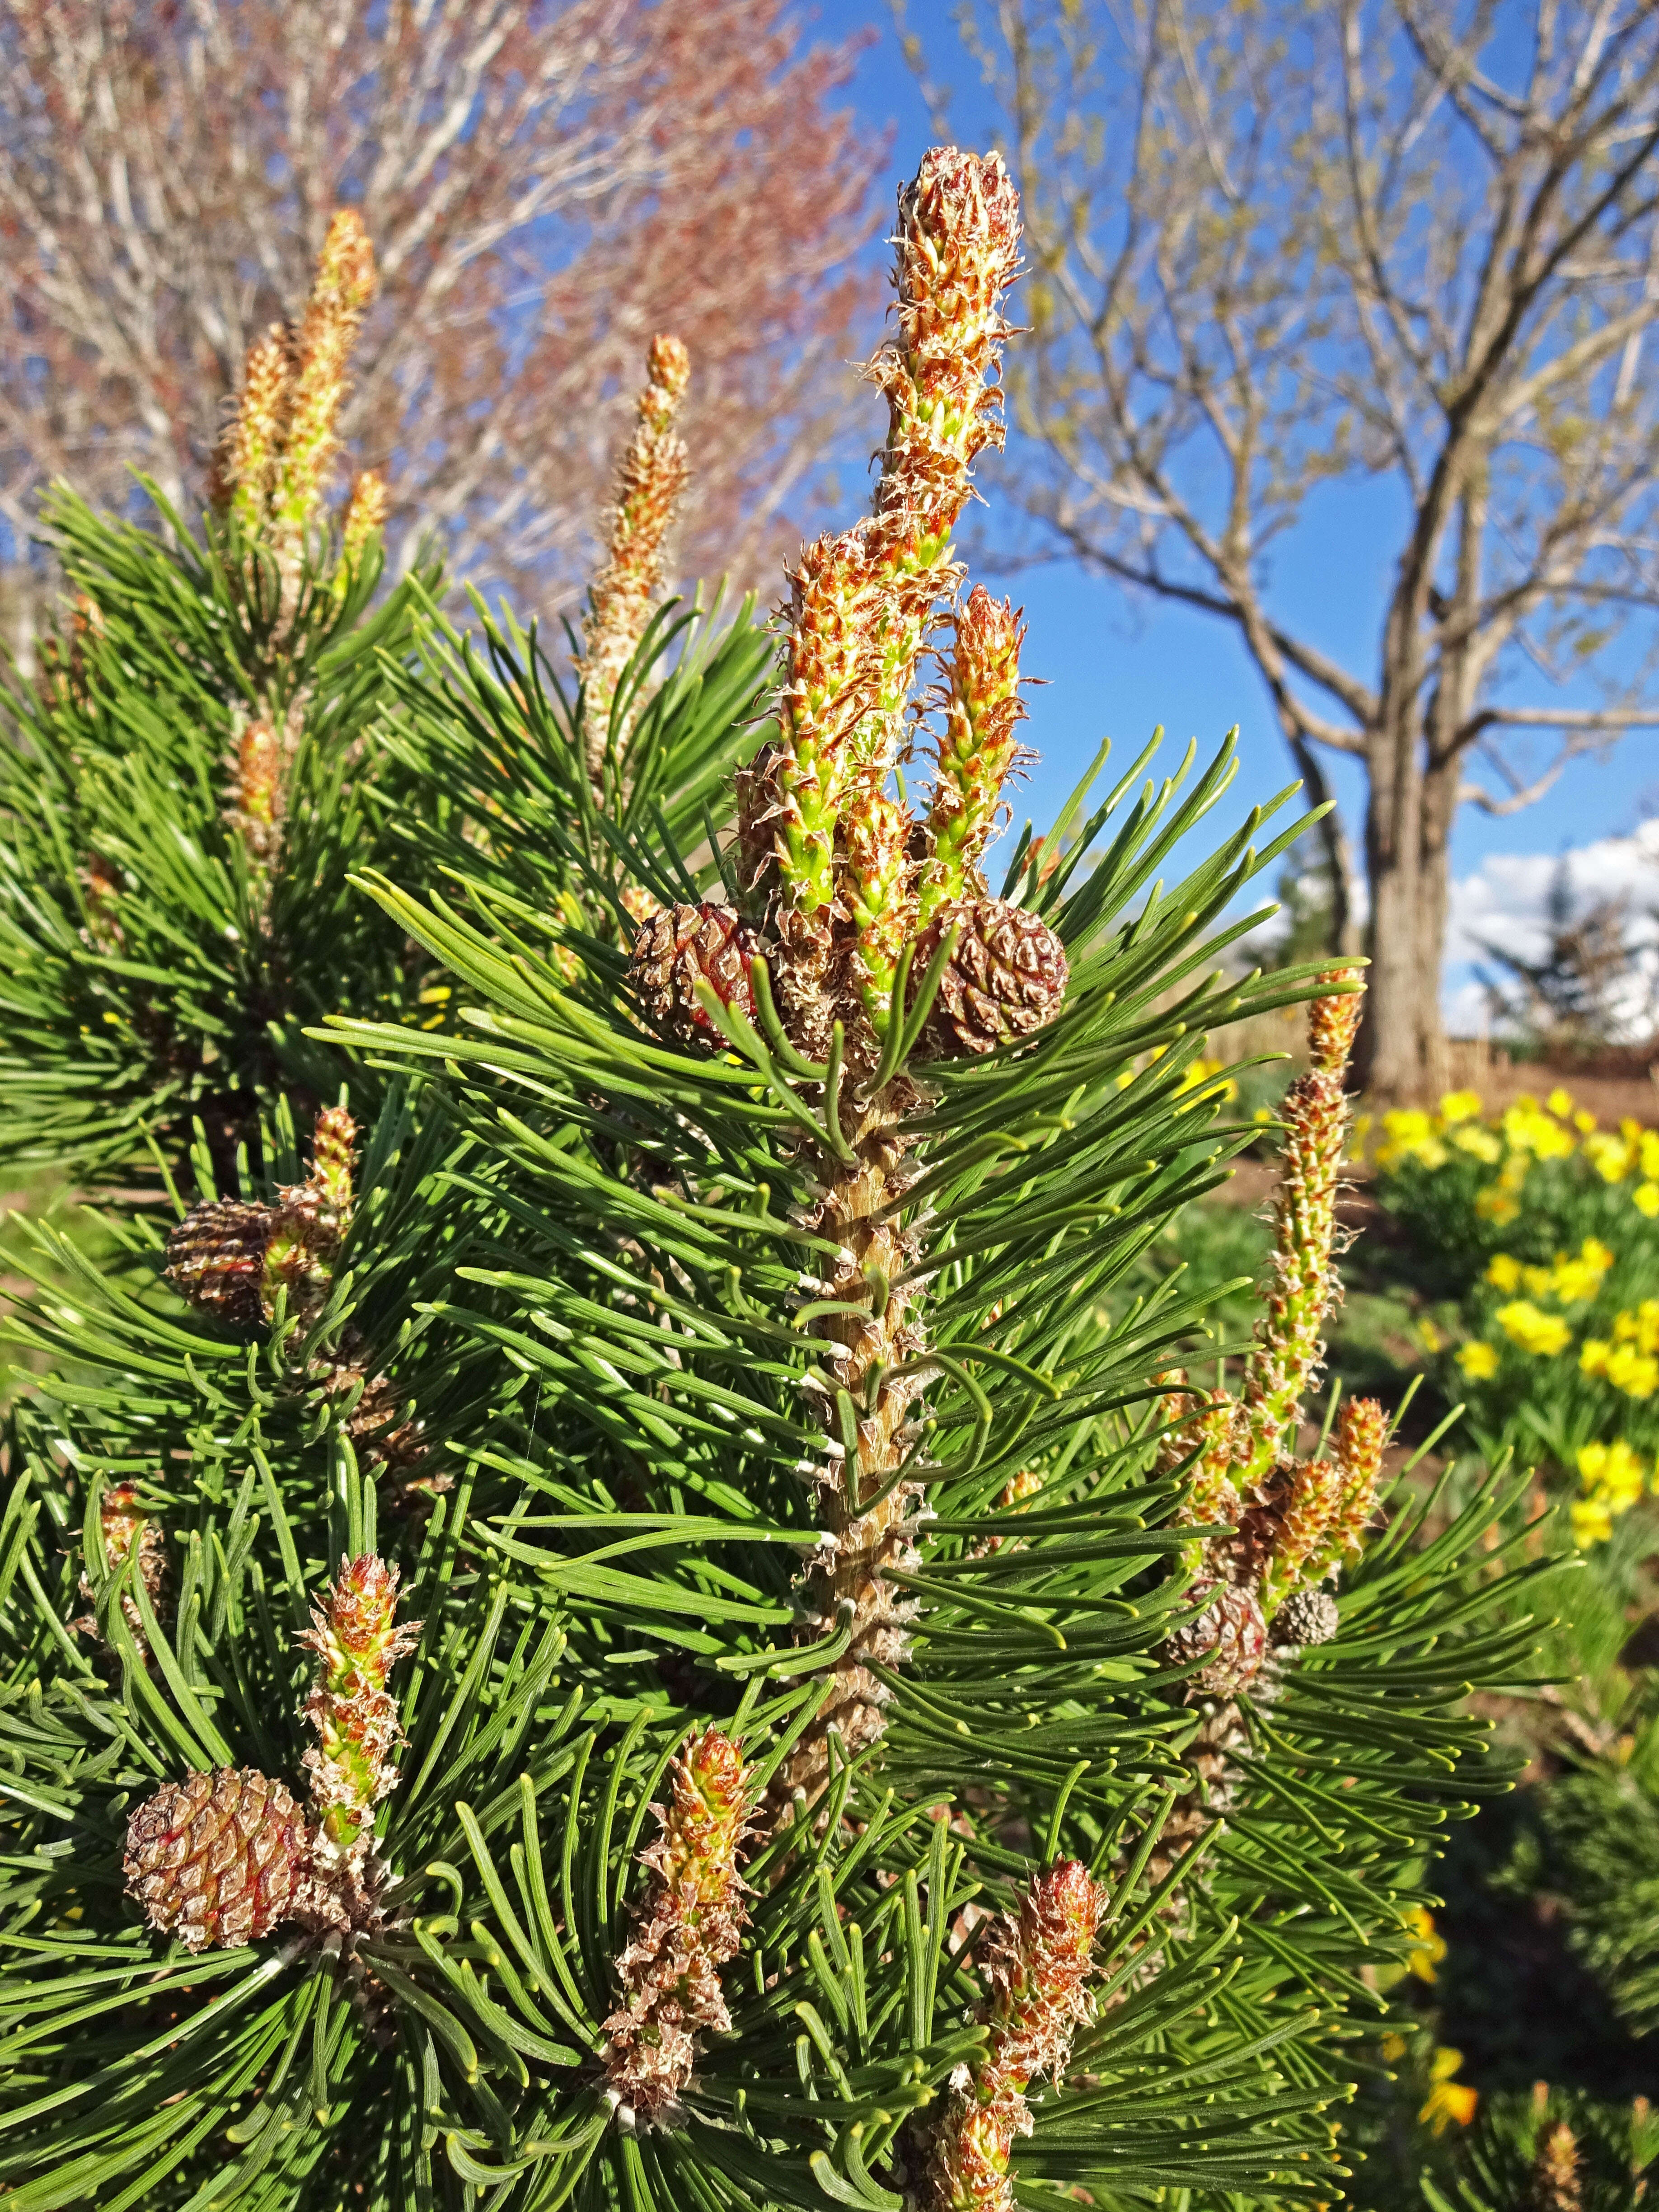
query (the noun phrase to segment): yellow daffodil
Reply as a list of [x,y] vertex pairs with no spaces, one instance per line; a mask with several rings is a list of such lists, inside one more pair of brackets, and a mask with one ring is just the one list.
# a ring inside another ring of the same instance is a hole
[[1474,2118],[1480,2098],[1474,2087],[1455,2082],[1453,2079],[1463,2062],[1462,2053],[1445,2046],[1436,2050],[1431,2069],[1431,2089],[1418,2117],[1438,2137],[1450,2123],[1466,2127]]
[[1466,1377],[1473,1381],[1487,1380],[1497,1372],[1499,1364],[1499,1355],[1496,1347],[1486,1341],[1477,1340],[1467,1342],[1460,1347],[1455,1356],[1457,1364]]
[[1496,1311],[1495,1319],[1516,1344],[1535,1357],[1553,1357],[1565,1349],[1571,1338],[1567,1323],[1558,1316],[1547,1314],[1528,1299],[1511,1300]]
[[1443,1123],[1449,1126],[1479,1118],[1483,1109],[1480,1094],[1470,1088],[1445,1093],[1439,1101],[1439,1115]]
[[1423,1906],[1412,1906],[1402,1914],[1404,1923],[1419,1939],[1407,1958],[1408,1972],[1430,1985],[1437,1980],[1437,1967],[1447,1954],[1447,1944],[1437,1929],[1431,1914]]

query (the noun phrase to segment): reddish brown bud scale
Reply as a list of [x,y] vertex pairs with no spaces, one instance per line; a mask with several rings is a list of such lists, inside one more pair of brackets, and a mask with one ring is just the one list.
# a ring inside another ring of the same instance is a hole
[[267,868],[275,861],[280,846],[282,822],[286,810],[286,751],[279,735],[268,720],[258,717],[245,726],[237,739],[228,818],[256,867]]
[[635,1911],[635,1938],[616,1963],[625,2002],[604,2022],[605,2074],[614,2097],[645,2126],[669,2120],[692,2075],[701,2032],[720,2032],[731,2025],[718,1970],[737,1952],[748,1914],[737,1861],[748,1830],[750,1773],[737,1744],[713,1727],[689,1741],[670,1766],[670,1801],[653,1807],[662,1832],[640,1856],[652,1879]]
[[[1535,2153],[1523,2212],[1582,2212],[1583,2202],[1581,2176],[1581,2160],[1576,2135],[1566,2123],[1558,2123],[1545,2130]],[[1631,2204],[1639,2202],[1639,2195],[1632,2195]]]
[[252,1769],[224,1768],[213,1774],[193,1771],[180,1782],[164,1784],[129,1817],[124,1867],[128,1891],[143,1906],[149,1923],[161,1933],[173,1935],[192,1953],[213,1946],[230,1948],[262,1936],[304,1909],[308,1900],[313,1834],[287,1788]]
[[958,902],[940,911],[918,940],[910,970],[912,993],[918,989],[945,932],[955,925],[957,938],[918,1046],[921,1056],[937,1058],[975,1056],[1033,1035],[1060,1012],[1069,975],[1066,956],[1057,937],[1038,917],[1006,901],[987,899]]
[[699,999],[697,986],[706,982],[724,1006],[733,1008],[752,1023],[757,1013],[749,967],[757,948],[754,935],[732,910],[707,902],[698,907],[683,903],[657,911],[637,933],[630,960],[628,980],[642,1009],[654,1024],[690,1046],[719,1046],[724,1040]]
[[218,501],[251,535],[264,526],[287,424],[293,363],[290,337],[283,324],[273,324],[250,344],[245,360],[242,385],[216,459],[216,491]]
[[1334,1454],[1341,1478],[1340,1497],[1328,1531],[1332,1564],[1360,1550],[1376,1515],[1379,1501],[1389,1431],[1389,1418],[1381,1404],[1372,1400],[1350,1400],[1340,1408],[1334,1440]]

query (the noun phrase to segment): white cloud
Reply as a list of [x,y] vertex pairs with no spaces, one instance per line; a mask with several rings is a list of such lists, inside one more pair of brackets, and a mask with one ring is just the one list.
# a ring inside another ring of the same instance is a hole
[[[1495,854],[1451,886],[1443,1001],[1447,1024],[1454,1034],[1479,1034],[1488,1019],[1484,993],[1471,975],[1471,965],[1486,960],[1486,946],[1494,945],[1522,958],[1534,958],[1547,948],[1547,902],[1562,857],[1567,861],[1572,889],[1581,902],[1624,896],[1634,926],[1659,906],[1659,819],[1651,819],[1628,836],[1602,838],[1561,856],[1545,854]],[[1650,1013],[1651,976],[1633,978],[1630,1018],[1640,1025],[1644,1006]]]

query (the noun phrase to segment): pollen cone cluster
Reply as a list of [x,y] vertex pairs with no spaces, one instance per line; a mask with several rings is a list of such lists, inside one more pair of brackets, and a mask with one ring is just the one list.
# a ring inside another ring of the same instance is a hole
[[[1000,437],[1001,302],[1018,265],[1018,201],[1000,159],[941,148],[930,152],[899,204],[895,333],[870,370],[889,400],[889,428],[872,515],[854,529],[816,539],[801,552],[783,616],[775,737],[738,777],[740,916],[710,905],[652,916],[636,935],[629,976],[637,1003],[658,1027],[693,1045],[715,1044],[714,1002],[751,1022],[837,1099],[838,1139],[820,1148],[798,1220],[825,1252],[819,1275],[801,1280],[825,1370],[809,1385],[856,1408],[850,1431],[838,1416],[811,1472],[821,1541],[807,1562],[799,1600],[803,1638],[847,1635],[817,1713],[773,1783],[775,1802],[817,1798],[830,1772],[835,1741],[849,1756],[881,1735],[890,1673],[906,1661],[913,1605],[891,1577],[919,1564],[915,1539],[923,1474],[915,1403],[930,1379],[916,1280],[924,1256],[919,1229],[903,1220],[910,1135],[930,1066],[1031,1042],[1060,1012],[1069,979],[1065,949],[1039,915],[988,896],[979,866],[1019,757],[1021,622],[1014,610],[977,590],[958,605],[950,535],[969,494],[974,459]],[[896,773],[929,707],[939,716],[933,791],[924,819],[913,818]],[[941,613],[952,640],[937,692],[912,701],[918,666]],[[755,957],[764,962],[766,992],[750,987]]]
[[[248,349],[240,390],[222,441],[216,467],[216,501],[247,540],[261,542],[276,556],[286,605],[292,606],[303,561],[340,455],[339,420],[348,391],[350,357],[377,283],[373,249],[359,215],[343,208],[332,217],[319,255],[310,297],[298,327],[272,324]],[[350,549],[358,559],[385,515],[385,488],[378,477],[360,479],[347,514]]]
[[653,1806],[661,1833],[639,1856],[651,1879],[635,1912],[634,1938],[616,1964],[624,2002],[604,2023],[605,2074],[612,2095],[642,2127],[670,2122],[693,2075],[701,2033],[721,2032],[731,2025],[718,1971],[737,1951],[748,1915],[738,1861],[748,1829],[750,1778],[738,1746],[712,1727],[687,1742],[670,1766],[668,1802]]
[[590,775],[599,777],[611,738],[612,708],[623,672],[642,638],[663,580],[666,543],[690,476],[688,451],[674,428],[690,379],[690,360],[686,347],[675,336],[659,335],[647,351],[647,380],[638,399],[636,428],[619,464],[612,506],[607,519],[607,558],[591,587],[580,671],[584,681],[584,734]]
[[285,1291],[289,1316],[307,1321],[322,1308],[332,1278],[333,1264],[352,1206],[351,1163],[356,1126],[344,1107],[321,1109],[314,1125],[313,1170],[303,1183],[282,1188],[275,1205],[214,1200],[194,1207],[171,1234],[167,1249],[167,1276],[198,1310],[237,1330],[254,1330],[273,1320],[279,1292]]
[[1094,1948],[1108,1895],[1077,1861],[1059,1862],[1033,1877],[1017,1916],[1004,1915],[994,1923],[980,1952],[981,1971],[991,1993],[981,2014],[990,2032],[981,2056],[953,2085],[955,2095],[931,2142],[923,2201],[927,2212],[1015,2212],[1012,2168],[1016,2142],[1034,2125],[1026,2092],[1039,2075],[1058,2083],[1067,2065],[1076,2032],[1093,2016],[1088,1982],[1094,1971]]
[[934,800],[921,839],[892,780],[912,741],[912,689],[939,605],[963,581],[951,555],[951,531],[970,493],[973,459],[1001,436],[999,361],[1009,329],[1000,303],[1018,270],[1018,199],[998,156],[933,149],[899,201],[895,333],[869,368],[889,403],[889,428],[872,515],[860,526],[807,546],[794,574],[782,653],[778,738],[753,764],[742,785],[741,855],[751,896],[765,909],[778,993],[801,1051],[822,1060],[837,1017],[846,1021],[851,1052],[877,1048],[890,1018],[899,957],[926,918],[949,898],[981,888],[971,872],[994,823],[1019,714],[1018,618],[978,592],[949,617],[957,643],[939,701],[945,720]]
[[1160,1443],[1157,1472],[1186,1480],[1183,1518],[1196,1534],[1185,1558],[1194,1579],[1163,1651],[1166,1664],[1188,1670],[1187,1695],[1201,1707],[1199,1729],[1184,1752],[1194,1786],[1176,1805],[1150,1866],[1158,1880],[1234,1794],[1234,1755],[1245,1742],[1237,1700],[1245,1693],[1271,1703],[1286,1663],[1335,1637],[1340,1621],[1336,1600],[1324,1585],[1361,1551],[1377,1510],[1389,1424],[1381,1405],[1365,1399],[1342,1403],[1328,1443],[1305,1460],[1295,1455],[1305,1401],[1324,1361],[1323,1319],[1340,1293],[1335,1267],[1336,1200],[1350,1113],[1343,1084],[1359,1015],[1358,970],[1338,967],[1322,979],[1328,988],[1309,1008],[1312,1067],[1291,1086],[1280,1113],[1285,1127],[1266,1315],[1258,1327],[1241,1395],[1191,1389],[1180,1373],[1163,1375],[1168,1424]]

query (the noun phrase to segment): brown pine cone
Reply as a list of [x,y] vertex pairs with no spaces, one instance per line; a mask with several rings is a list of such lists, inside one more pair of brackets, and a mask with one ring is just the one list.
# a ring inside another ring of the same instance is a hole
[[233,1948],[265,1934],[296,1912],[309,1891],[314,1838],[298,1805],[285,1786],[252,1769],[224,1768],[213,1774],[196,1771],[161,1788],[130,1815],[124,1864],[128,1892],[143,1906],[149,1925],[164,1934],[173,1933],[192,1953],[211,1946]]
[[1304,1587],[1292,1592],[1276,1612],[1272,1625],[1272,1641],[1275,1646],[1306,1649],[1330,1642],[1338,1633],[1340,1615],[1335,1598],[1322,1589]]
[[190,1303],[229,1327],[258,1329],[266,1319],[261,1295],[265,1258],[275,1216],[270,1206],[234,1200],[214,1200],[195,1206],[169,1235],[167,1249],[167,1276]]
[[1192,1679],[1194,1686],[1206,1695],[1229,1698],[1249,1686],[1259,1670],[1267,1648],[1267,1626],[1256,1593],[1247,1586],[1200,1577],[1188,1592],[1192,1609],[1170,1632],[1164,1645],[1165,1663],[1179,1666],[1202,1660],[1207,1662]]
[[719,1043],[720,1034],[697,1000],[696,987],[700,978],[708,981],[725,1006],[734,1007],[752,1023],[757,1015],[748,964],[757,947],[753,935],[732,909],[707,902],[699,906],[680,903],[661,910],[647,920],[636,936],[630,960],[629,981],[643,1009],[656,1024],[687,1043]]
[[953,922],[958,925],[958,938],[917,1048],[920,1058],[953,1058],[980,1054],[1034,1033],[1054,1018],[1060,1007],[1070,974],[1066,957],[1057,937],[1037,916],[1006,901],[988,899],[959,901],[941,909],[918,939],[910,969],[911,991],[918,990],[943,933]]

